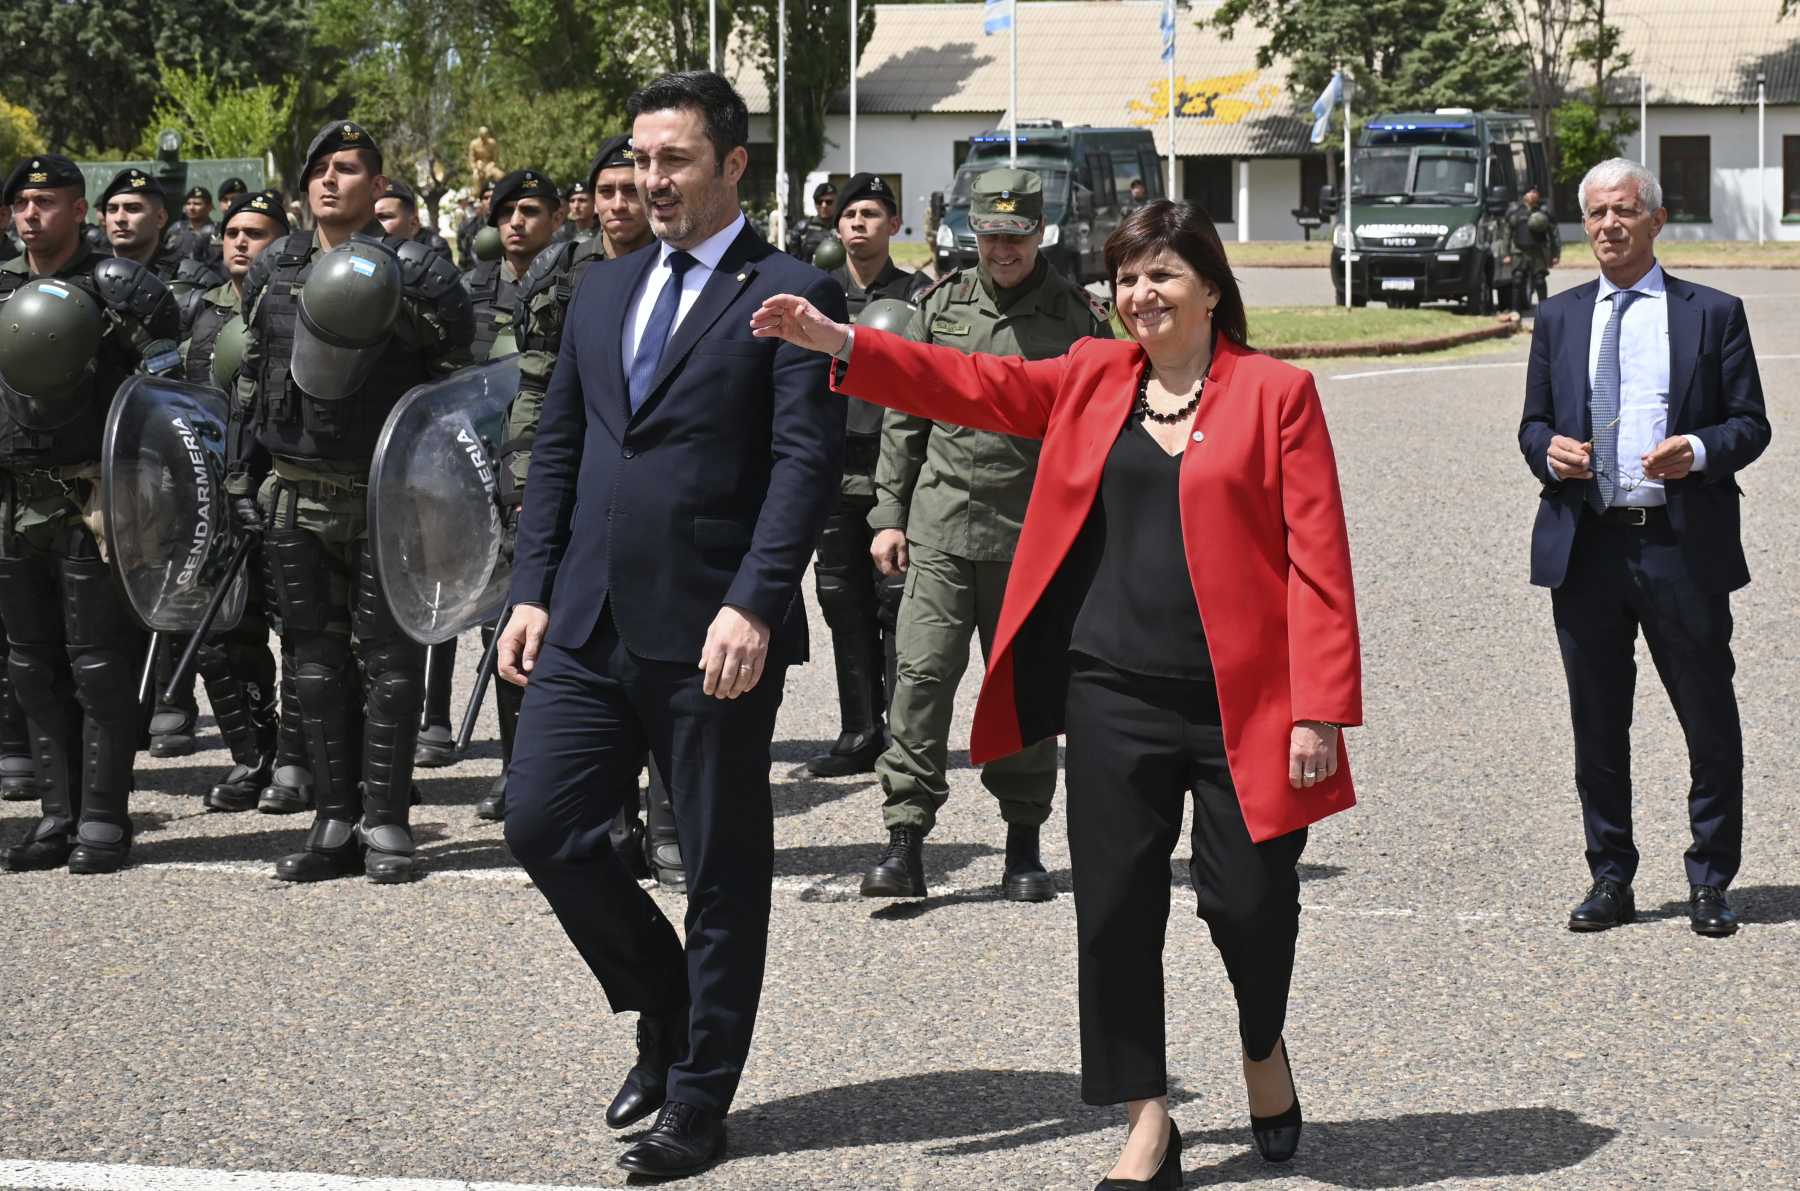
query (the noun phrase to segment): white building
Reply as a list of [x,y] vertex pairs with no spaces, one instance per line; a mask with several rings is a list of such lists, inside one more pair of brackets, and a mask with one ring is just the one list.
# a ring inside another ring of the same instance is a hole
[[[1642,77],[1648,127],[1624,146],[1661,175],[1673,218],[1664,235],[1686,239],[1757,239],[1759,215],[1768,238],[1800,239],[1800,16],[1779,21],[1780,0],[1610,0],[1606,10],[1633,61],[1610,98],[1635,114]],[[1300,239],[1294,209],[1313,206],[1330,167],[1309,142],[1311,114],[1291,95],[1283,62],[1258,69],[1255,58],[1267,35],[1248,26],[1226,41],[1204,23],[1218,0],[1199,0],[1180,9],[1177,44],[1176,195],[1200,202],[1215,216],[1226,239]],[[972,135],[1005,125],[1010,104],[1007,33],[984,36],[982,4],[877,5],[876,29],[859,67],[857,168],[879,170],[896,184],[903,201],[907,240],[920,238],[929,192],[947,187]],[[1159,0],[1026,0],[1018,4],[1020,116],[1082,124],[1147,127],[1167,155],[1167,67],[1160,59]],[[755,69],[732,72],[752,111],[753,159],[772,174],[773,152],[769,95]],[[850,173],[847,101],[841,95],[828,118],[828,150],[813,179]],[[1757,75],[1765,75],[1766,117],[1758,169]],[[1572,219],[1573,201],[1557,202],[1558,214]],[[1564,239],[1581,234],[1570,221]]]

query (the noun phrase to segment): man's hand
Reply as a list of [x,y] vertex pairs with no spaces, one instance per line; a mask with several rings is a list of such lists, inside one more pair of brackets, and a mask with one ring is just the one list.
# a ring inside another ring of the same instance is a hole
[[529,673],[534,667],[547,630],[549,615],[545,609],[532,605],[516,605],[501,635],[497,648],[497,666],[500,677],[518,686],[527,685]]
[[909,560],[906,535],[903,530],[890,528],[879,531],[872,541],[870,551],[874,564],[883,576],[894,576],[902,573],[908,568]]
[[1339,729],[1335,726],[1315,721],[1300,721],[1295,724],[1291,732],[1289,765],[1290,785],[1295,789],[1308,788],[1335,775],[1338,769],[1338,743]]
[[698,666],[705,674],[703,689],[707,695],[722,699],[734,699],[752,690],[763,675],[771,633],[768,626],[753,613],[726,604],[722,608],[709,628]]
[[1643,472],[1646,479],[1659,481],[1684,478],[1691,472],[1695,459],[1692,444],[1684,434],[1665,439],[1649,452],[1642,456]]
[[1592,479],[1591,460],[1591,444],[1580,442],[1566,436],[1558,435],[1552,438],[1547,454],[1547,461],[1551,471],[1560,480],[1571,480]]

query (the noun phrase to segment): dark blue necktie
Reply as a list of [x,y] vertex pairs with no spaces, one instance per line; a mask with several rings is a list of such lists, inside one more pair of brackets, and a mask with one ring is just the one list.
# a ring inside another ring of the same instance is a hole
[[685,251],[674,251],[665,262],[671,274],[657,297],[648,322],[638,343],[628,375],[628,388],[630,411],[635,414],[649,394],[676,319],[683,287],[683,275],[697,260]]

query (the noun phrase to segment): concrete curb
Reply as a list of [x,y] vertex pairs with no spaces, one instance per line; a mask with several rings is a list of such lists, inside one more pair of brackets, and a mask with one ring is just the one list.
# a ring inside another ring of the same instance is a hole
[[1422,339],[1402,340],[1380,340],[1338,343],[1298,344],[1256,349],[1277,359],[1311,359],[1347,356],[1378,356],[1428,353],[1479,341],[1502,338],[1516,334],[1521,328],[1520,322],[1514,318],[1459,333]]

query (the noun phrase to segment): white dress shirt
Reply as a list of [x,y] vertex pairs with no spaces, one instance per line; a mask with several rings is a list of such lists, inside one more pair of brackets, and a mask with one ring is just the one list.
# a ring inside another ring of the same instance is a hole
[[[1642,458],[1667,438],[1671,358],[1668,300],[1663,270],[1654,262],[1646,275],[1634,284],[1620,288],[1601,275],[1592,313],[1588,368],[1590,394],[1597,371],[1602,339],[1615,307],[1611,295],[1623,288],[1638,293],[1621,318],[1619,340],[1620,381],[1617,459],[1622,482],[1640,481],[1634,489],[1618,492],[1619,505],[1645,507],[1666,505],[1667,496],[1662,481],[1644,478]],[[1698,436],[1687,434],[1694,456],[1692,472],[1705,470],[1705,448]]]
[[[671,336],[694,305],[706,283],[718,266],[729,247],[746,225],[746,218],[741,213],[726,227],[687,252],[696,260],[682,277],[682,289],[674,322],[670,329]],[[625,320],[622,336],[622,358],[628,374],[636,356],[636,351],[658,298],[673,274],[666,263],[676,248],[665,242],[660,244],[657,264],[647,272],[632,309],[632,316]]]

